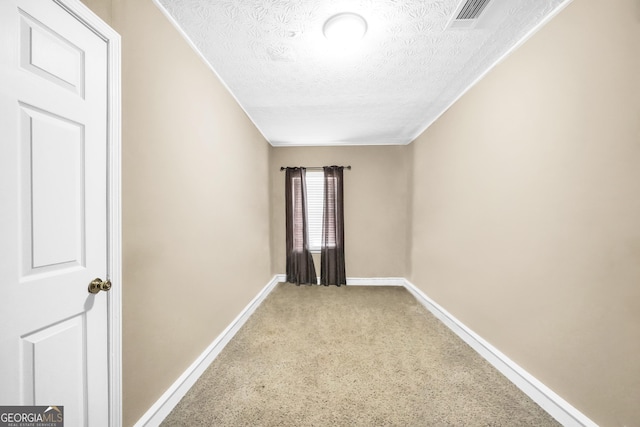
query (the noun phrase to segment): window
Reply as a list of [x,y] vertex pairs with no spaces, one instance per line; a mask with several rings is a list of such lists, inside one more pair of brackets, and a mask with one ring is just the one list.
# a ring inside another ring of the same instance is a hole
[[309,241],[309,249],[313,252],[320,252],[322,240],[323,207],[324,201],[324,173],[321,169],[320,171],[306,171],[306,178],[307,200],[307,214]]
[[291,200],[293,200],[293,207],[294,213],[293,218],[294,222],[293,227],[293,250],[297,252],[303,252],[304,247],[303,242],[303,230],[304,230],[302,222],[303,221],[302,212],[303,207],[301,198],[295,195],[301,194],[301,179],[298,177],[293,177],[291,183],[292,183],[291,188],[292,193],[291,196]]
[[341,285],[346,283],[344,248],[343,168],[338,166],[329,166],[319,170],[311,171],[300,168],[286,168],[286,227],[287,281],[294,283],[315,283],[316,277],[314,263],[310,252],[321,253],[321,272],[320,283],[324,285]]

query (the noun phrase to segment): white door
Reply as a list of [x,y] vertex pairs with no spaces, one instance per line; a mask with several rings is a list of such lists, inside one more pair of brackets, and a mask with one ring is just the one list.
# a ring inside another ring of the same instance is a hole
[[88,285],[95,278],[107,279],[107,45],[103,40],[53,0],[0,0],[0,405],[56,405],[64,407],[65,426],[107,426],[109,419],[108,385],[107,298],[106,292],[88,293]]

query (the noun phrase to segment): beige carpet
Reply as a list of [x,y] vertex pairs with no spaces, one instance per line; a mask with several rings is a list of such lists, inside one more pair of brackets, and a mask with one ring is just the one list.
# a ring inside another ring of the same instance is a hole
[[162,424],[166,426],[555,426],[559,424],[436,319],[403,287],[301,286],[279,284]]

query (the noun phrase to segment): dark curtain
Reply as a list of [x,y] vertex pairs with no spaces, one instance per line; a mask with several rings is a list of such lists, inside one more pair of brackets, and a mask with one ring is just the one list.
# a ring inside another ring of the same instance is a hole
[[344,220],[343,197],[343,167],[333,166],[323,167],[324,171],[324,202],[322,235],[321,256],[321,284],[326,285],[335,285],[339,286],[346,283],[344,247]]
[[285,180],[286,218],[286,277],[288,282],[298,284],[317,284],[317,277],[308,242],[306,198],[306,187],[305,180],[306,168],[287,168]]

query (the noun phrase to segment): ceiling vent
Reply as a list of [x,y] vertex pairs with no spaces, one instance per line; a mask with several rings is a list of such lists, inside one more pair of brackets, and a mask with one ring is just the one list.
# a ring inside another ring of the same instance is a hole
[[492,0],[463,0],[455,11],[447,27],[454,29],[466,29],[473,28],[476,24],[480,16],[490,2]]

